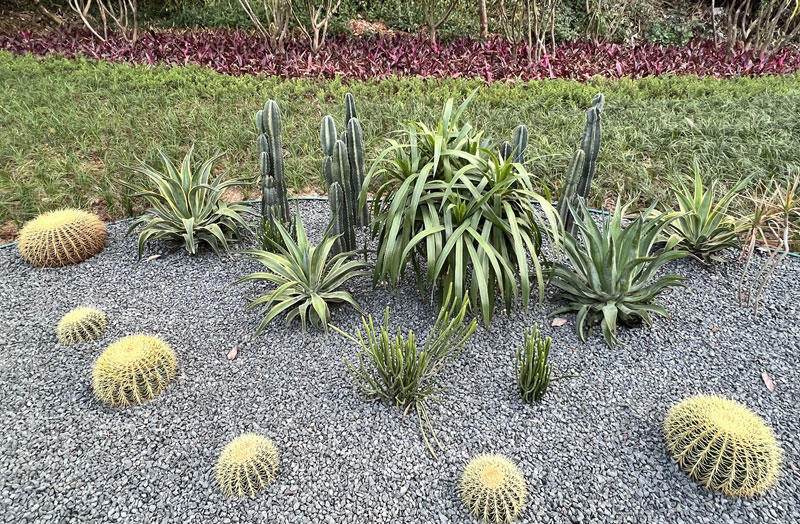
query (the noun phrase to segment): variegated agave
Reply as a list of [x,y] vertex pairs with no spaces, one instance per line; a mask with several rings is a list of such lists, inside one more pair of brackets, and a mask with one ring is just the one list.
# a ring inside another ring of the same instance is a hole
[[143,196],[152,207],[143,215],[133,222],[126,233],[129,234],[140,225],[145,224],[138,237],[138,255],[141,259],[144,246],[150,239],[162,239],[181,242],[189,253],[196,254],[200,243],[206,243],[217,253],[222,249],[229,251],[228,241],[240,238],[240,228],[249,229],[243,215],[253,214],[248,205],[243,202],[227,203],[220,197],[228,187],[240,185],[240,180],[223,181],[224,174],[210,182],[214,161],[222,155],[218,154],[207,160],[196,170],[192,162],[193,146],[185,156],[178,169],[163,151],[159,151],[165,170],[159,171],[142,162],[140,166],[132,169],[147,176],[153,187],[124,184],[134,191],[133,197]]
[[650,313],[668,317],[667,311],[655,301],[656,297],[667,288],[680,285],[685,278],[678,275],[669,274],[656,277],[656,272],[668,262],[685,257],[687,253],[674,249],[680,238],[672,236],[658,254],[651,254],[654,244],[672,219],[663,214],[651,218],[653,206],[633,220],[627,227],[623,228],[622,219],[629,205],[621,206],[618,201],[613,215],[604,217],[602,231],[594,222],[585,204],[581,200],[579,212],[573,211],[583,244],[570,234],[565,234],[564,249],[571,265],[554,262],[551,283],[561,290],[556,298],[566,301],[567,305],[554,311],[551,315],[576,311],[576,330],[581,340],[585,341],[586,331],[595,323],[599,322],[606,342],[611,347],[618,342],[616,334],[618,321],[632,326],[642,321],[651,324]]
[[266,281],[274,283],[277,287],[251,302],[248,309],[261,309],[265,314],[256,333],[257,337],[273,319],[285,312],[287,325],[298,317],[305,331],[308,320],[318,330],[327,332],[331,317],[329,303],[348,303],[358,311],[364,313],[350,293],[340,289],[344,283],[355,277],[368,274],[364,260],[351,259],[356,252],[342,252],[328,258],[338,236],[331,235],[331,226],[327,227],[319,246],[310,245],[299,211],[296,215],[296,240],[283,224],[276,220],[275,225],[282,238],[283,245],[274,244],[275,252],[260,250],[243,251],[247,255],[263,264],[266,271],[253,273],[239,280],[236,284],[248,281]]

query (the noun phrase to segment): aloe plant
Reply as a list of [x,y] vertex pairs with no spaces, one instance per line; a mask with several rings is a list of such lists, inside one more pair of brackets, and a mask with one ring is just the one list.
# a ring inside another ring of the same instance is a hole
[[613,215],[604,218],[602,230],[595,224],[585,204],[581,201],[579,211],[572,210],[576,225],[582,236],[583,245],[579,244],[574,236],[567,233],[564,240],[564,250],[571,264],[556,262],[553,267],[551,283],[561,291],[555,298],[568,302],[565,306],[554,311],[552,315],[573,311],[577,313],[576,330],[581,340],[585,341],[586,333],[592,324],[599,322],[606,342],[610,347],[619,342],[616,334],[618,322],[630,325],[643,321],[650,324],[652,314],[668,317],[668,313],[656,300],[657,296],[670,287],[682,285],[683,277],[672,274],[655,276],[659,269],[669,262],[686,256],[685,252],[674,249],[679,239],[673,236],[669,239],[661,252],[653,255],[653,248],[663,231],[674,218],[663,214],[651,217],[655,204],[638,216],[626,227],[622,228],[622,219],[629,205],[621,206],[618,201]]

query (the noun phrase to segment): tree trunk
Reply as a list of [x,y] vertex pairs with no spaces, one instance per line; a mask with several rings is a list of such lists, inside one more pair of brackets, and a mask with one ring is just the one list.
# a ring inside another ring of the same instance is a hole
[[483,40],[488,38],[488,20],[486,0],[479,0],[480,27],[480,36]]

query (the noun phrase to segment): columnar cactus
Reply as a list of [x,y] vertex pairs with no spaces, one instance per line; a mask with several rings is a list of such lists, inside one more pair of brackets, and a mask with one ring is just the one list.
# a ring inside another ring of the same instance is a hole
[[[369,215],[365,200],[361,195],[362,189],[366,175],[364,160],[363,131],[357,118],[354,97],[348,92],[345,97],[346,131],[342,132],[337,141],[337,130],[332,116],[328,115],[322,121],[320,132],[320,140],[322,149],[325,156],[322,163],[323,175],[330,192],[330,188],[334,182],[338,182],[344,194],[344,208],[348,215],[347,223],[352,223],[352,227],[359,226],[367,226],[369,222]],[[337,142],[345,144],[345,157],[336,156]],[[347,249],[355,249],[354,244]],[[340,160],[346,160],[346,164]]]
[[33,265],[40,267],[58,267],[81,262],[97,254],[103,249],[107,235],[105,225],[98,217],[88,212],[76,209],[64,209],[44,213],[25,224],[19,235],[18,248],[21,256]]
[[352,227],[348,227],[348,224],[352,224],[348,219],[344,199],[344,193],[341,186],[338,182],[334,182],[330,187],[328,191],[329,194],[328,199],[330,207],[331,217],[331,234],[338,237],[334,245],[333,254],[337,254],[349,250],[347,245],[354,246],[355,244],[354,231]]
[[62,317],[57,326],[57,337],[60,343],[67,345],[87,342],[99,338],[103,332],[107,324],[107,319],[105,314],[98,309],[90,307],[82,307],[71,310]]
[[480,455],[469,462],[462,475],[460,486],[460,493],[462,500],[472,514],[488,523],[501,523],[512,522],[520,515],[525,505],[527,497],[527,491],[524,479],[518,468],[508,459],[501,455]]
[[133,335],[122,338],[110,345],[95,362],[92,375],[92,384],[95,397],[102,402],[115,406],[127,406],[135,404],[142,404],[154,398],[166,389],[176,374],[178,362],[174,352],[165,342],[156,337],[144,335]]
[[344,249],[348,251],[356,249],[354,228],[355,224],[354,213],[357,208],[358,204],[357,196],[358,192],[354,190],[354,183],[347,154],[347,146],[339,139],[334,145],[334,149],[332,158],[333,174],[333,179],[341,185],[343,197],[341,203],[338,207],[343,215],[344,239]]
[[570,162],[565,178],[558,204],[558,211],[567,232],[574,233],[574,220],[571,209],[577,209],[579,197],[587,202],[595,169],[595,165],[601,143],[601,114],[604,104],[604,96],[599,92],[593,99],[593,104],[587,111],[585,128],[582,136],[580,151],[582,156],[575,152]]
[[259,160],[261,169],[262,201],[262,216],[264,220],[269,216],[270,206],[275,204],[269,201],[268,189],[274,189],[280,214],[279,219],[284,223],[288,223],[290,218],[287,189],[284,171],[283,154],[281,138],[281,114],[276,102],[270,99],[266,103],[263,110],[258,111],[255,118],[259,133],[258,146]]
[[664,424],[664,433],[668,449],[683,470],[699,483],[728,495],[749,497],[762,493],[775,483],[780,466],[781,451],[773,434],[761,418],[741,404],[719,396],[699,395],[680,402],[669,411]]
[[223,450],[218,460],[215,471],[215,477],[220,488],[226,495],[237,497],[252,496],[260,492],[276,479],[279,460],[277,448],[271,440],[258,434],[248,433],[234,439]]

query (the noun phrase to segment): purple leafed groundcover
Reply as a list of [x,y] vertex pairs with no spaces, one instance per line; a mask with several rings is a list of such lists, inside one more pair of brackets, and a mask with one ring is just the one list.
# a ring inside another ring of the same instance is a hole
[[585,80],[595,76],[636,78],[664,74],[685,74],[722,77],[793,73],[800,69],[800,48],[789,47],[762,58],[738,48],[728,55],[725,48],[704,40],[696,40],[683,47],[667,46],[648,42],[632,45],[585,42],[563,43],[537,64],[526,60],[524,48],[515,56],[513,48],[507,41],[496,39],[483,42],[465,38],[435,45],[422,36],[398,35],[363,38],[338,36],[329,39],[326,46],[315,56],[305,42],[290,41],[283,53],[271,54],[258,36],[239,31],[150,31],[143,34],[134,45],[116,37],[104,43],[94,38],[87,31],[65,30],[34,35],[25,32],[0,36],[0,48],[18,54],[46,55],[53,53],[122,62],[177,65],[198,64],[232,75],[257,74],[277,75],[285,78],[334,77],[362,80],[392,76],[414,76],[426,78],[467,77],[492,81],[518,79],[562,78]]

